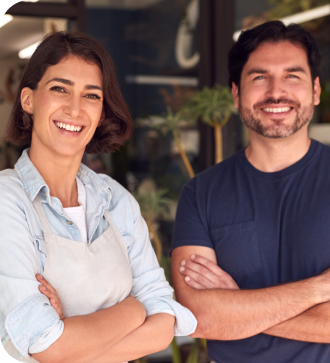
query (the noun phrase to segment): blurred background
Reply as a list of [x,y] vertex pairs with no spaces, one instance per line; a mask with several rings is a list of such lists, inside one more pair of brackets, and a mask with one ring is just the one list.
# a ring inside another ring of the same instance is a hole
[[[91,0],[32,0],[19,2],[8,10],[6,15],[0,17],[0,139],[2,140],[20,78],[31,54],[44,35],[50,32],[64,30],[80,30],[100,41],[114,60],[120,86],[135,122],[135,132],[129,142],[116,153],[104,155],[85,155],[83,162],[95,171],[108,174],[128,189],[137,197],[148,226],[157,255],[169,278],[169,251],[177,203],[182,186],[195,174],[204,170],[223,158],[230,156],[249,143],[247,133],[233,107],[228,87],[227,53],[240,31],[272,19],[281,19],[288,24],[292,22],[299,23],[311,32],[315,38],[324,57],[322,65],[322,100],[316,111],[310,127],[310,136],[330,146],[330,0]],[[186,338],[173,342],[172,349],[141,360],[181,363],[207,362],[203,343]],[[0,170],[13,167],[22,150],[2,141],[0,145]],[[215,107],[211,100],[216,98],[221,104],[221,110],[203,113],[193,112],[195,106],[203,105],[205,111]]]

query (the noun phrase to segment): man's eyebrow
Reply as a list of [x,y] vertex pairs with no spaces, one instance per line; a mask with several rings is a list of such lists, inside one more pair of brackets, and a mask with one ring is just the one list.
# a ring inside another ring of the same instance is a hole
[[296,66],[294,67],[290,67],[285,69],[285,71],[290,73],[301,72],[306,74],[306,73],[305,69],[300,66]]
[[265,69],[259,68],[252,68],[248,73],[247,75],[256,74],[265,74],[269,72]]
[[[75,83],[69,80],[61,78],[54,78],[50,80],[45,84],[47,84],[53,81],[56,81],[70,86],[74,86],[75,84]],[[97,89],[103,91],[102,87],[95,85],[86,85],[85,88],[86,90],[90,90]]]

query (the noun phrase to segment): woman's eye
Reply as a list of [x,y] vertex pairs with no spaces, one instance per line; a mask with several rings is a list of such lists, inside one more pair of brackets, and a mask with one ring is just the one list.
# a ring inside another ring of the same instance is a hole
[[57,92],[64,93],[65,92],[64,88],[57,86],[55,86],[50,89]]
[[99,98],[101,97],[96,94],[89,94],[85,96],[86,98],[95,99],[101,99]]

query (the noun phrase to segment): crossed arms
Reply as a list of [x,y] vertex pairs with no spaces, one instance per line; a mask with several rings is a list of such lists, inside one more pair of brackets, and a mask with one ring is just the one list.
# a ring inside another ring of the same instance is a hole
[[309,342],[330,343],[330,270],[325,270],[321,275],[300,281],[262,289],[252,290],[240,290],[234,280],[216,264],[216,257],[213,249],[199,246],[183,246],[172,250],[172,274],[177,300],[193,312],[198,322],[197,330],[191,336],[209,339],[226,340],[234,340],[246,338],[261,333],[291,339]]

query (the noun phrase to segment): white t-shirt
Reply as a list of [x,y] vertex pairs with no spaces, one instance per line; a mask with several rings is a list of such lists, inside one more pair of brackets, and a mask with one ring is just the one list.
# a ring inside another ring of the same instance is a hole
[[87,238],[86,215],[86,193],[84,185],[81,180],[77,177],[76,178],[78,193],[78,200],[79,206],[77,207],[63,208],[66,214],[72,222],[74,222],[78,229],[81,235],[82,239],[82,241],[87,243]]

